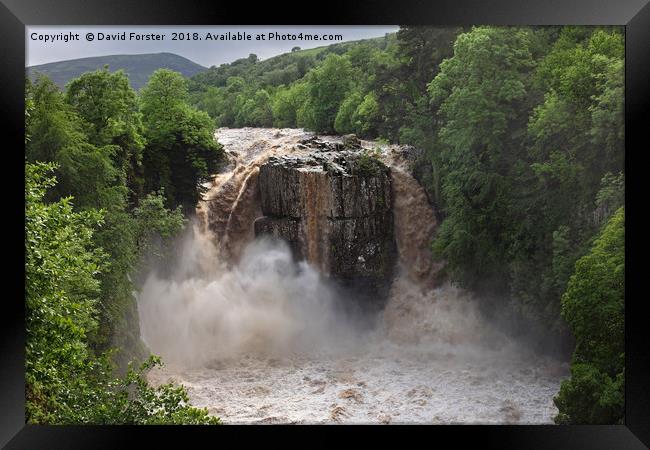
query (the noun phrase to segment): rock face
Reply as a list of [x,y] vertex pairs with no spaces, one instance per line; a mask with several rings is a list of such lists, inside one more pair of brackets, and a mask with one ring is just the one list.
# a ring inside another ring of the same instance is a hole
[[361,301],[378,308],[382,307],[391,282],[397,256],[394,233],[390,169],[376,158],[361,150],[352,138],[343,145],[329,146],[313,139],[301,144],[315,149],[307,155],[272,157],[260,167],[258,182],[263,216],[254,222],[255,235],[269,234],[287,240],[297,259],[305,259]]

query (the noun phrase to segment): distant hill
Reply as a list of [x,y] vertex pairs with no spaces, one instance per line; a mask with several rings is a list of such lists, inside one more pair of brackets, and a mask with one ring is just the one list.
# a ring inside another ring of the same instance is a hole
[[76,59],[50,63],[28,67],[27,71],[31,79],[35,78],[37,71],[46,75],[62,89],[67,82],[88,71],[94,71],[108,65],[111,72],[123,69],[129,77],[132,87],[138,89],[145,85],[150,75],[159,68],[167,68],[179,72],[186,77],[191,77],[208,69],[181,56],[170,53],[156,53],[154,54],[122,55],[114,55]]

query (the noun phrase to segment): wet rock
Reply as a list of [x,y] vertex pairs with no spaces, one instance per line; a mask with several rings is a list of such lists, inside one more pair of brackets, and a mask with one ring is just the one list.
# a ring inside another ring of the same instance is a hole
[[359,148],[361,147],[361,143],[359,138],[354,134],[347,134],[349,135],[344,135],[342,139],[343,143],[344,148]]
[[[344,150],[346,147],[343,143],[327,141],[320,139],[316,136],[314,136],[298,141],[297,147],[303,149],[308,148],[312,149],[315,153],[328,152],[336,152]],[[358,145],[350,145],[349,148],[360,148],[360,144]]]
[[[362,152],[341,151],[311,152],[307,155],[272,157],[261,166],[258,179],[263,217],[255,220],[255,235],[271,235],[287,240],[297,259],[305,259],[340,285],[353,298],[373,307],[382,306],[387,296],[397,256],[394,234],[390,169],[377,159]],[[313,146],[321,142],[311,138],[303,141]]]
[[265,216],[256,219],[254,223],[254,232],[256,236],[264,235],[268,235],[285,240],[288,244],[297,260],[303,259],[301,239],[300,234],[301,230],[299,220],[288,217],[277,218]]

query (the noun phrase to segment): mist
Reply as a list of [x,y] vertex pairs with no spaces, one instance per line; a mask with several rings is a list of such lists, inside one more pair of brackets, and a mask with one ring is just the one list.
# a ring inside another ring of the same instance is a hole
[[139,295],[142,338],[151,349],[168,360],[194,366],[216,360],[244,354],[275,356],[308,351],[324,351],[328,352],[348,350],[361,343],[352,318],[344,313],[340,305],[343,300],[332,286],[304,261],[298,263],[294,260],[287,244],[278,239],[258,238],[246,245],[240,260],[234,267],[220,266],[208,267],[213,254],[211,247],[191,230],[184,238],[179,259],[171,278],[162,278],[155,270],[148,276]]
[[240,356],[281,357],[299,354],[348,354],[363,351],[407,348],[425,351],[448,351],[452,348],[457,355],[482,354],[486,351],[502,354],[520,352],[517,344],[483,318],[476,301],[469,293],[449,284],[433,289],[423,288],[410,280],[405,269],[400,268],[393,282],[386,308],[371,322],[361,309],[354,309],[355,302],[305,261],[295,261],[288,245],[282,240],[266,236],[256,238],[245,245],[240,260],[235,264],[229,264],[222,260],[213,244],[195,225],[189,226],[176,247],[172,269],[159,267],[152,270],[146,278],[138,296],[142,338],[152,351],[170,361],[190,368]]

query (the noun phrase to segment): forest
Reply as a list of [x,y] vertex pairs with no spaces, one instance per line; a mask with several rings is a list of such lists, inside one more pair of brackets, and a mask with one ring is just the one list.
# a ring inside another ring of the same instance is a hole
[[133,89],[125,72],[105,69],[82,74],[61,90],[44,75],[25,85],[26,339],[26,422],[54,424],[218,424],[221,420],[191,405],[185,388],[172,384],[153,387],[145,379],[146,372],[163,361],[149,353],[138,335],[138,314],[134,296],[148,267],[166,254],[191,217],[209,179],[224,163],[223,147],[212,137],[217,127],[258,127],[303,128],[322,134],[355,134],[361,138],[410,145],[422,151],[411,170],[424,188],[442,226],[431,244],[435,258],[445,261],[446,278],[480,295],[484,315],[505,324],[510,333],[541,351],[571,356],[571,372],[555,398],[557,424],[623,424],[624,402],[624,33],[618,27],[491,27],[443,28],[402,26],[398,32],[380,38],[292,52],[262,61],[253,55],[186,78],[172,70],[158,69],[139,92]]

